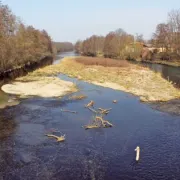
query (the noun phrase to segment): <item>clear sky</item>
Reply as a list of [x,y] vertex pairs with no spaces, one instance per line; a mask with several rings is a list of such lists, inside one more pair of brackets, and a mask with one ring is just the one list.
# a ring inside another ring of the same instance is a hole
[[54,41],[69,41],[74,42],[79,39],[83,39],[94,34],[100,35],[104,35],[111,31],[121,28],[127,32],[133,34],[140,33],[144,34],[144,38],[150,38],[152,34],[155,30],[156,25],[167,20],[167,13],[173,9],[179,9],[180,5],[179,0],[1,0],[4,4],[8,4],[12,11],[23,20],[24,23],[28,25],[33,25],[35,28],[47,30],[49,34],[50,34]]

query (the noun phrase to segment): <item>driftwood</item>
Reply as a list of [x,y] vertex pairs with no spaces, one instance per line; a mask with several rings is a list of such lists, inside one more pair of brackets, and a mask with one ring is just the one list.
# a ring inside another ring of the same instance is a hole
[[94,108],[94,101],[90,101],[87,105],[84,106],[96,115],[95,116],[93,120],[93,123],[89,125],[84,126],[85,129],[100,128],[104,127],[103,128],[113,127],[113,125],[108,121],[103,119],[103,115],[104,116],[109,113],[112,108],[108,109],[99,108],[97,109]]
[[99,109],[97,110],[99,110],[101,114],[108,114],[112,108],[108,109],[97,108]]
[[112,108],[108,109],[97,108],[99,109],[97,110],[96,110],[90,107],[87,107],[89,110],[97,114],[99,113],[102,114],[108,114]]
[[135,150],[136,152],[136,161],[139,161],[140,155],[140,147],[138,145]]
[[77,111],[65,110],[61,109],[61,112],[67,112],[77,114]]
[[90,129],[99,128],[99,126],[97,125],[87,125],[83,127],[87,130]]
[[102,117],[96,116],[96,120],[101,121],[102,126],[105,127],[113,127],[113,125],[108,121],[103,119]]
[[69,97],[69,100],[81,100],[87,98],[87,96],[83,95],[76,95],[78,96],[73,96]]
[[87,107],[89,110],[95,113],[99,113],[97,111],[90,107]]
[[90,101],[87,105],[85,105],[86,108],[94,106],[94,101]]
[[53,134],[48,134],[45,136],[56,138],[58,143],[59,142],[65,141],[65,135],[61,136],[51,135]]
[[105,120],[101,117],[100,116],[96,116],[93,122],[93,124],[87,125],[83,127],[87,130],[88,129],[99,128],[103,127],[104,128],[113,127],[113,126],[109,121]]

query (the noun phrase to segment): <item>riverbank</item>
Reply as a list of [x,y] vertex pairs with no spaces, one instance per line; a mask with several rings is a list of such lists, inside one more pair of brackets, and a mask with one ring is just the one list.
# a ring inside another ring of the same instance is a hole
[[[39,70],[36,70],[32,72],[27,74],[28,75],[17,78],[12,82],[8,84],[6,84],[1,87],[2,91],[3,91],[6,93],[14,95],[17,95],[24,98],[24,97],[35,96],[43,97],[47,98],[52,97],[60,97],[64,96],[64,95],[72,92],[76,92],[77,90],[76,86],[71,82],[64,81],[60,79],[57,77],[49,77],[49,74],[44,73],[44,74],[39,75]],[[42,68],[41,69],[41,70],[46,69],[48,68],[46,67]],[[53,74],[52,72],[51,76]]]
[[18,77],[23,76],[28,74],[28,72],[34,71],[34,70],[39,68],[42,67],[52,64],[53,60],[53,57],[51,56],[48,56],[44,57],[37,61],[29,62],[25,64],[18,67],[16,67],[12,69],[7,70],[3,72],[0,72],[0,86],[1,86],[5,83],[11,80],[13,80]]
[[[152,71],[147,68],[143,67],[133,64],[126,62],[128,61],[115,60],[104,58],[77,57],[76,57],[65,57],[60,63],[44,67],[34,71],[25,76],[16,79],[13,83],[3,86],[2,89],[6,93],[19,95],[28,96],[54,97],[61,96],[68,91],[74,91],[74,87],[73,84],[67,84],[56,77],[51,77],[60,73],[67,74],[68,76],[77,78],[98,85],[105,87],[111,88],[116,90],[120,90],[131,93],[140,97],[140,100],[145,102],[168,101],[174,99],[180,98],[180,91],[174,87],[172,83],[162,78],[160,74]],[[60,90],[65,89],[62,91]]]
[[13,82],[9,84],[3,85],[1,89],[5,92],[9,94],[17,95],[21,97],[36,96],[47,98],[52,97],[61,97],[66,94],[71,92],[75,92],[76,90],[75,86],[71,82],[67,82],[55,77],[37,77],[35,78],[29,78],[29,81],[24,81],[24,78],[20,78],[17,79]]
[[132,60],[130,61],[141,62],[154,64],[158,64],[165,65],[173,67],[180,67],[180,62],[178,61],[166,61],[160,60],[162,61],[158,60],[152,60],[154,61],[146,60],[141,61],[143,60]]
[[[151,102],[152,101],[168,101],[173,99],[180,98],[180,91],[174,87],[172,83],[162,78],[160,74],[153,72],[147,68],[142,67],[128,63],[128,64],[124,65],[124,61],[122,67],[116,67],[116,64],[112,63],[111,65],[110,61],[105,62],[105,66],[100,65],[96,65],[84,64],[83,63],[85,59],[83,58],[89,59],[88,63],[92,62],[94,58],[84,57],[67,57],[62,60],[60,64],[55,67],[51,66],[37,72],[35,73],[44,74],[44,73],[49,74],[53,71],[54,73],[61,72],[70,76],[71,77],[75,77],[100,86],[108,87],[113,89],[120,90],[131,93],[135,95],[139,96],[141,101]],[[96,58],[97,62],[104,58]],[[113,61],[120,62],[120,61],[113,60]],[[107,62],[110,63],[108,66]]]

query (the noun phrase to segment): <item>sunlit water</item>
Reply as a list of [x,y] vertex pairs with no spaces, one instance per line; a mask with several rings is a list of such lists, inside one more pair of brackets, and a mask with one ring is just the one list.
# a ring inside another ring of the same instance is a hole
[[[179,179],[180,155],[180,116],[174,116],[151,109],[149,106],[140,102],[138,97],[123,92],[97,86],[62,75],[59,75],[60,78],[76,83],[80,90],[77,94],[84,94],[89,98],[78,101],[70,101],[66,95],[63,99],[53,98],[34,98],[23,100],[19,105],[5,109],[0,111],[0,176],[3,180],[36,179],[48,180],[91,179],[105,180],[113,179],[128,180],[135,179],[139,180],[144,179],[146,180],[151,179],[161,180]],[[92,122],[93,114],[83,106],[91,100],[95,100],[95,107],[108,108],[112,108],[111,112],[104,118],[108,120],[115,126],[111,128],[86,130],[82,126],[86,125]],[[66,141],[62,143],[57,143],[54,139],[50,139],[44,135],[56,130],[56,135],[66,134]],[[135,150],[136,146],[140,146],[140,160],[137,164],[135,160]],[[78,114],[62,113],[61,109],[77,110]],[[118,100],[117,104],[111,103],[114,99]],[[70,56],[67,52],[65,56]]]

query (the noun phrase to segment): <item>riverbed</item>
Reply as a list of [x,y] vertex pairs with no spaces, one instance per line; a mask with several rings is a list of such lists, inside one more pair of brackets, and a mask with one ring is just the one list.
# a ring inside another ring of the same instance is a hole
[[[178,159],[180,155],[179,149],[180,145],[180,116],[170,114],[153,109],[147,104],[141,103],[137,97],[127,93],[97,86],[60,74],[61,79],[73,82],[78,86],[80,90],[77,94],[83,94],[87,96],[87,99],[81,100],[68,100],[70,95],[66,96],[61,99],[55,98],[37,98],[37,97],[21,100],[20,105],[9,107],[0,111],[0,176],[3,180],[28,179],[42,180],[50,179],[54,180],[67,179],[96,179],[100,180],[119,179],[131,180],[152,179],[160,180],[179,179],[179,171],[180,163]],[[104,118],[108,120],[114,125],[113,128],[85,130],[82,126],[86,125],[92,122],[94,114],[83,107],[91,100],[95,100],[95,107],[108,108],[112,108],[111,112]],[[48,132],[59,136],[65,134],[66,138],[65,142],[59,143],[45,136]],[[141,150],[139,163],[135,161],[135,147],[139,145]],[[77,110],[78,114],[73,114],[61,112],[61,109]],[[61,57],[74,55],[66,53],[60,55]],[[116,105],[112,101],[116,99],[118,102]]]

